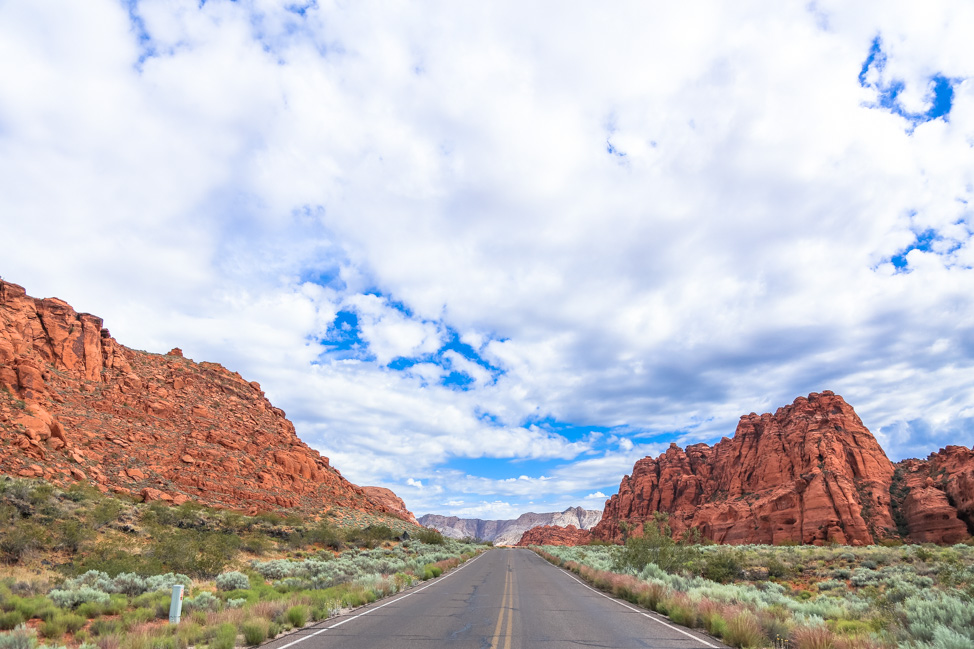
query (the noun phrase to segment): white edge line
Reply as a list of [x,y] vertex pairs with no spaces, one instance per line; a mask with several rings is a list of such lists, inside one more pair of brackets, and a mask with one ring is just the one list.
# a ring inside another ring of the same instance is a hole
[[721,649],[720,645],[714,645],[687,631],[657,618],[642,610],[633,607],[622,601],[608,595],[592,587],[564,569],[561,570],[564,574],[595,593],[647,618],[700,642],[708,647],[712,649]]
[[479,555],[459,566],[440,578],[434,580],[422,587],[412,591],[378,606],[373,607],[363,612],[343,620],[332,625],[318,630],[279,647],[276,649],[286,649],[334,628],[361,617],[379,609],[402,600],[410,596],[420,592],[434,585],[455,574],[478,559],[488,553],[484,552]]

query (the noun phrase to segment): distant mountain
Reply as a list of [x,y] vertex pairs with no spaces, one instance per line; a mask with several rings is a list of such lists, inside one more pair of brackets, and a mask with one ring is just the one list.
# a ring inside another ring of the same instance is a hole
[[524,532],[534,527],[547,525],[566,526],[570,525],[587,530],[595,526],[601,519],[602,512],[575,507],[560,512],[548,513],[526,513],[513,520],[462,519],[454,516],[446,516],[427,514],[418,519],[420,524],[438,530],[448,537],[455,538],[471,537],[491,541],[498,545],[516,545]]

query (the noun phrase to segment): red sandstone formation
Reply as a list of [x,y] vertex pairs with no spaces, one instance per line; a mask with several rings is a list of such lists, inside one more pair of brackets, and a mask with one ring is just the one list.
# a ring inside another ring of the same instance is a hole
[[572,524],[566,527],[548,525],[535,527],[525,531],[516,546],[546,545],[571,546],[588,544],[592,539],[592,533],[587,530],[580,530]]
[[968,526],[974,526],[974,451],[960,446],[949,446],[923,460],[910,459],[897,463],[892,492],[900,497],[894,511],[898,511],[901,527],[905,527],[911,539],[918,542],[954,543],[965,539],[972,533]]
[[[723,543],[779,543],[783,542],[868,544],[898,532],[893,513],[901,510],[906,523],[899,528],[913,540],[951,542],[967,536],[973,528],[974,453],[962,447],[950,447],[925,462],[903,463],[907,476],[898,494],[904,502],[890,503],[895,468],[851,407],[839,395],[826,391],[799,398],[774,414],[742,416],[733,440],[725,438],[712,447],[698,443],[683,450],[674,444],[660,457],[638,460],[632,474],[623,478],[618,492],[606,504],[601,522],[593,530],[594,537],[620,543],[629,529],[638,532],[655,511],[668,512],[674,535],[696,527],[704,537]],[[928,481],[930,473],[941,476]]]
[[408,521],[419,525],[412,512],[408,510],[403,500],[397,496],[394,492],[387,488],[372,486],[365,486],[361,488],[372,500],[382,505],[386,511],[392,512],[401,518]]
[[271,405],[258,385],[214,363],[196,363],[184,357],[178,348],[163,356],[130,349],[116,343],[97,316],[76,312],[59,298],[31,299],[22,287],[0,280],[0,430],[4,442],[0,447],[0,472],[27,477],[42,477],[59,484],[88,480],[103,490],[135,495],[146,501],[161,500],[178,504],[190,499],[206,504],[250,511],[293,507],[316,513],[333,506],[401,515],[406,508],[399,503],[390,508],[387,495],[378,500],[340,475],[326,459],[299,440],[283,411]]

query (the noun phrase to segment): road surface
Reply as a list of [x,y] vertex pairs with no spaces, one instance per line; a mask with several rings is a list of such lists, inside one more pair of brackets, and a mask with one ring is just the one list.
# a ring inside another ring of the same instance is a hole
[[585,585],[572,574],[551,565],[527,549],[494,549],[433,580],[384,600],[277,639],[261,647],[268,649],[559,649],[574,647],[681,649],[725,649],[714,639],[674,625],[657,615],[605,595]]

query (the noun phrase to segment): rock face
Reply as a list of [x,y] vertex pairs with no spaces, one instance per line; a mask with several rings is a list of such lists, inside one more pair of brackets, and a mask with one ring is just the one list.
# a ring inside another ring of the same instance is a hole
[[374,501],[381,504],[386,510],[394,513],[405,520],[413,523],[418,524],[412,512],[408,510],[403,500],[397,496],[394,492],[387,488],[372,486],[363,486],[363,491]]
[[[950,543],[974,531],[972,507],[974,481],[972,451],[963,447],[949,447],[925,461],[905,461],[897,470],[851,407],[839,395],[826,391],[799,398],[774,414],[742,416],[733,439],[724,438],[713,447],[698,443],[683,450],[674,444],[659,457],[638,460],[631,475],[623,477],[618,493],[607,502],[601,522],[593,530],[594,537],[620,543],[631,529],[638,532],[655,511],[666,512],[675,535],[696,527],[704,537],[723,543],[820,543],[869,544],[887,536],[906,535],[913,539]],[[902,478],[894,481],[894,468]]]
[[602,512],[573,507],[562,512],[548,513],[526,513],[514,520],[497,520],[465,519],[429,514],[419,517],[419,524],[436,529],[448,537],[459,538],[471,537],[493,542],[498,545],[514,545],[518,543],[525,532],[534,527],[547,525],[566,526],[570,525],[583,530],[592,529],[602,517]]
[[960,446],[949,446],[923,460],[909,459],[897,464],[891,491],[895,496],[893,512],[900,531],[917,542],[953,543],[965,539],[974,532],[974,451]]
[[176,348],[164,356],[130,349],[115,342],[99,317],[76,312],[62,300],[30,298],[22,287],[0,280],[0,430],[4,442],[0,447],[0,472],[27,477],[43,477],[60,485],[74,480],[89,481],[102,489],[175,504],[188,500],[247,511],[288,508],[319,512],[333,506],[401,515],[406,508],[386,497],[376,498],[346,480],[326,459],[299,440],[283,411],[271,405],[256,382],[249,382],[218,364],[192,362]]
[[566,527],[556,526],[542,526],[531,528],[524,533],[517,544],[518,546],[545,545],[576,546],[588,544],[592,539],[592,533],[587,530],[581,530],[572,525]]

